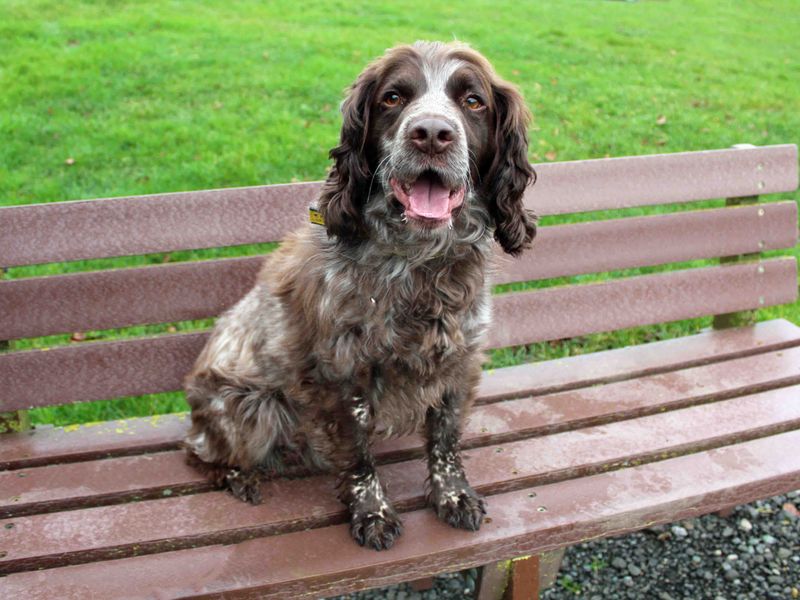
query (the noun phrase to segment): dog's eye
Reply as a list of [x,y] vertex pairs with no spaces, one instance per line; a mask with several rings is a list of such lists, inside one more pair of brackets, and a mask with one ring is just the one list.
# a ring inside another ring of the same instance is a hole
[[388,92],[384,95],[382,103],[385,105],[383,106],[391,107],[395,107],[400,105],[404,102],[400,95],[395,92]]
[[485,106],[482,101],[478,96],[474,95],[470,95],[465,98],[463,102],[466,107],[471,110],[480,110]]

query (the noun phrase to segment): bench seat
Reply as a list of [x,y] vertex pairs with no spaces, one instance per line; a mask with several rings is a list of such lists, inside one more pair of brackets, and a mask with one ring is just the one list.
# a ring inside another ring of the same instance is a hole
[[177,445],[189,422],[185,414],[58,428],[46,427],[5,436],[0,447],[0,575],[0,597],[52,598],[203,597],[234,591],[237,597],[282,598],[323,597],[475,566],[706,513],[782,492],[800,484],[800,455],[790,449],[800,447],[800,328],[780,318],[743,328],[709,331],[694,336],[484,372],[479,401],[464,435],[465,463],[472,484],[488,498],[488,519],[478,534],[455,530],[437,521],[432,511],[424,508],[424,469],[422,441],[414,436],[385,442],[378,447],[381,475],[397,508],[402,511],[406,532],[391,551],[379,553],[356,546],[349,538],[345,511],[335,498],[333,478],[326,476],[264,482],[264,504],[253,508],[211,488],[185,463]]

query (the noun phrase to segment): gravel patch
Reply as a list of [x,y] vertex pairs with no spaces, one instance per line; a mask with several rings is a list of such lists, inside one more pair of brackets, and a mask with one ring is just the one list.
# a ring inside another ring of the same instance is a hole
[[542,593],[543,600],[586,598],[590,600],[621,599],[694,600],[752,600],[792,599],[800,597],[800,520],[797,510],[800,505],[800,490],[789,494],[738,507],[728,519],[710,515],[687,521],[651,528],[628,535],[585,543],[568,549],[556,585]]
[[[541,594],[542,600],[560,600],[582,598],[593,600],[621,599],[640,600],[791,600],[800,598],[800,490],[784,495],[740,506],[727,518],[709,515],[695,519],[650,528],[628,535],[589,542],[568,549],[556,584]],[[465,600],[473,597],[478,573],[475,568],[464,571],[436,576],[434,589],[416,593],[407,583],[336,597],[337,600]]]

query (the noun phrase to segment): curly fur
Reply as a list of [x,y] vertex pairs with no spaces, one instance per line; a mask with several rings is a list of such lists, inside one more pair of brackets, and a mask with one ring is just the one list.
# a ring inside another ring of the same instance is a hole
[[[215,485],[228,488],[237,496],[252,503],[260,501],[259,477],[295,473],[299,467],[337,473],[341,498],[351,512],[351,533],[359,543],[378,549],[389,548],[403,527],[379,480],[370,446],[375,438],[421,432],[427,437],[430,501],[440,518],[456,527],[477,530],[485,513],[483,501],[468,484],[459,456],[458,439],[480,377],[481,345],[490,320],[490,283],[486,275],[494,237],[510,255],[528,247],[535,233],[534,218],[522,205],[522,194],[534,175],[526,156],[528,113],[517,90],[499,79],[485,59],[463,44],[418,43],[393,49],[363,70],[344,101],[340,144],[330,152],[334,165],[319,197],[327,228],[309,226],[291,235],[267,260],[254,288],[219,320],[185,384],[193,422],[185,442],[192,463],[204,470]],[[430,171],[449,189],[465,189],[463,204],[451,210],[447,224],[410,220],[392,189],[393,179],[415,177]],[[452,142],[440,153],[418,151],[410,139],[417,123],[432,114],[451,127]],[[476,93],[485,105],[472,111],[463,98]],[[394,89],[402,101],[394,106]]]

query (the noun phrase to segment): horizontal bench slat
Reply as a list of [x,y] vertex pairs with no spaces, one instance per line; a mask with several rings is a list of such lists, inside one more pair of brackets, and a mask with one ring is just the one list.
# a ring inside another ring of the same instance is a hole
[[40,350],[0,354],[0,379],[5,383],[0,389],[0,410],[6,411],[61,404],[84,400],[95,400],[176,390],[181,388],[183,379],[190,369],[202,349],[208,334],[198,333],[169,335],[123,341],[90,343],[56,348],[44,351]]
[[77,260],[275,241],[282,239],[286,234],[307,221],[307,207],[318,196],[319,182],[199,191],[95,200],[85,200],[0,208],[0,267]]
[[[437,521],[430,509],[404,514],[405,534],[391,551],[379,554],[357,547],[349,538],[346,524],[250,540],[234,545],[205,547],[56,569],[18,573],[0,579],[0,596],[36,598],[96,598],[121,597],[135,588],[137,594],[163,597],[215,597],[227,591],[260,598],[318,597],[402,581],[538,552],[604,535],[616,535],[651,525],[694,516],[789,490],[800,475],[800,458],[785,449],[800,446],[800,431],[794,431],[659,462],[537,487],[533,498],[528,489],[498,494],[489,499],[490,520],[476,533],[457,531]],[[191,509],[171,515],[168,521],[196,521],[201,515]],[[303,502],[304,496],[293,496],[293,501]]]
[[497,251],[499,270],[493,281],[498,284],[594,273],[743,254],[792,247],[797,243],[797,204],[792,201],[694,211],[659,215],[608,220],[540,228],[532,249],[515,260]]
[[791,302],[797,298],[797,265],[793,256],[759,262],[677,271],[608,281],[585,285],[569,286],[498,295],[493,298],[493,321],[488,340],[489,347],[502,347],[547,340],[567,338],[591,333],[750,309]]
[[[694,404],[800,383],[800,348],[791,348],[682,370],[549,395],[505,401],[477,407],[466,427],[462,445],[467,448],[635,417]],[[155,454],[0,472],[0,516],[46,512],[96,504],[109,504],[136,497],[158,497],[165,488],[175,494],[207,488],[202,477],[184,464],[182,451]],[[384,441],[377,449],[380,460],[404,458],[421,455],[423,446],[418,436]],[[791,388],[796,395],[800,388]],[[123,428],[118,435],[127,435]]]
[[539,177],[537,184],[526,192],[526,201],[531,207],[539,209],[542,214],[561,214],[693,201],[707,199],[746,196],[793,191],[798,187],[797,145],[776,145],[763,147],[729,149],[542,164],[536,166]]
[[[800,345],[800,328],[786,320],[776,319],[755,324],[751,327],[708,331],[690,336],[547,361],[484,371],[477,398],[479,404],[505,399],[556,393],[616,381],[620,381],[780,350]],[[14,469],[59,463],[174,449],[188,427],[188,414],[174,414],[62,427],[40,427],[24,433],[6,434],[0,447],[0,469]]]
[[[5,281],[0,281],[0,340],[68,332],[197,319],[216,316],[232,305],[252,286],[263,258],[251,257],[174,264]],[[506,283],[756,252],[794,246],[797,240],[797,204],[791,201],[771,204],[612,220],[541,228],[533,249],[516,261],[498,254],[499,271],[494,280],[498,283]]]
[[[0,267],[199,248],[281,240],[289,231],[307,221],[307,207],[318,194],[319,182],[178,193],[124,198],[66,202],[0,208]],[[793,145],[773,146],[537,164],[538,182],[526,193],[526,203],[542,215],[599,210],[791,191],[798,187],[797,148]]]
[[[494,348],[551,339],[560,339],[594,332],[791,302],[796,298],[796,260],[790,257],[753,263],[677,271],[590,284],[499,295],[493,301],[495,315],[488,345]],[[0,380],[7,382],[0,390],[0,410],[13,410],[83,400],[93,400],[177,389],[200,351],[206,334],[196,333],[113,342],[90,343],[56,348],[46,351],[26,351],[0,355]],[[599,304],[604,311],[594,311]]]

